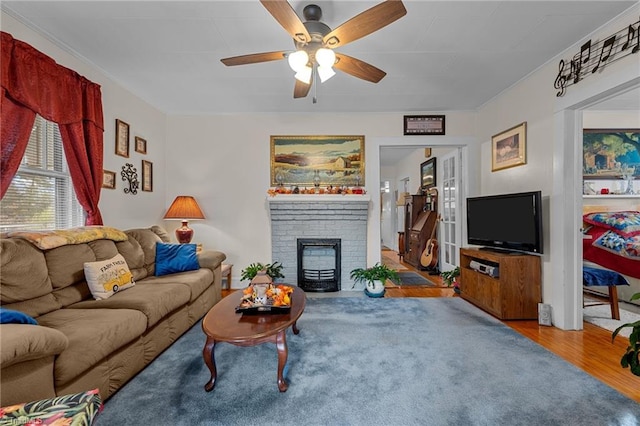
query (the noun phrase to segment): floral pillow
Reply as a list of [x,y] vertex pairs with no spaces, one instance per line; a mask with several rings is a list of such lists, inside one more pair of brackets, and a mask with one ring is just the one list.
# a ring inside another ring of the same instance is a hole
[[624,237],[631,237],[636,235],[640,235],[640,212],[634,211],[621,211],[617,212],[598,212],[586,214],[583,217],[583,221],[589,224],[602,227],[616,232]]
[[0,408],[0,425],[41,425],[45,426],[74,425],[91,425],[103,406],[98,388],[89,391],[26,403],[17,404]]

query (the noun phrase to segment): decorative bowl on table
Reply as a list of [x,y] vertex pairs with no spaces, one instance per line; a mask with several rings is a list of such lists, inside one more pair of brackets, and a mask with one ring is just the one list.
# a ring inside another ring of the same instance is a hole
[[280,314],[289,312],[291,308],[291,294],[294,289],[290,286],[280,284],[276,285],[272,284],[251,284],[243,290],[243,294],[240,304],[236,307],[235,312],[238,313],[257,314],[266,313]]

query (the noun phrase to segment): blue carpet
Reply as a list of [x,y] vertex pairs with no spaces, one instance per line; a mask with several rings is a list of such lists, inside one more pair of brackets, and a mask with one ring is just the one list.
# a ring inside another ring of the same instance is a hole
[[199,323],[148,367],[106,402],[104,410],[97,418],[97,425],[460,425],[635,425],[640,423],[640,405],[588,375],[459,298],[349,298],[309,298],[306,309],[299,321],[300,335],[287,334],[289,357],[285,374],[290,386],[286,393],[278,392],[276,382],[277,359],[274,344],[265,344],[255,347],[238,347],[222,343],[215,350],[218,372],[216,387],[211,393],[202,389],[210,376],[201,356],[205,338]]

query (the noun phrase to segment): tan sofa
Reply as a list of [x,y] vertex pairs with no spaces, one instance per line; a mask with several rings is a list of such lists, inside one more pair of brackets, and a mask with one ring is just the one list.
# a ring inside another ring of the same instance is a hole
[[[159,227],[124,231],[129,240],[120,242],[104,239],[43,250],[22,238],[4,236],[0,241],[0,300],[3,308],[20,311],[35,318],[39,325],[0,324],[0,406],[86,391],[98,387],[102,398],[106,399],[141,370],[201,318],[221,297],[221,263],[226,257],[224,253],[204,250],[198,253],[200,269],[156,277],[154,271],[156,242],[168,242],[167,234]],[[124,257],[137,284],[104,300],[94,300],[84,277],[83,263],[109,259],[119,253]]]

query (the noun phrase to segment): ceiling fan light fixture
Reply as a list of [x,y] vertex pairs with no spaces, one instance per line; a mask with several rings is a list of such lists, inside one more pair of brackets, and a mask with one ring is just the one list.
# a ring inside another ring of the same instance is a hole
[[320,66],[318,66],[317,70],[321,83],[323,83],[332,77],[336,74],[334,70],[330,67]]
[[298,80],[306,84],[310,84],[311,80],[312,72],[312,68],[308,66],[306,66],[295,73],[295,78]]
[[309,57],[306,51],[302,50],[297,51],[293,52],[288,55],[288,61],[289,65],[293,71],[299,72],[306,67],[309,60]]
[[333,50],[326,48],[319,48],[315,54],[315,58],[319,66],[322,67],[331,68],[335,64],[336,58],[335,52]]

